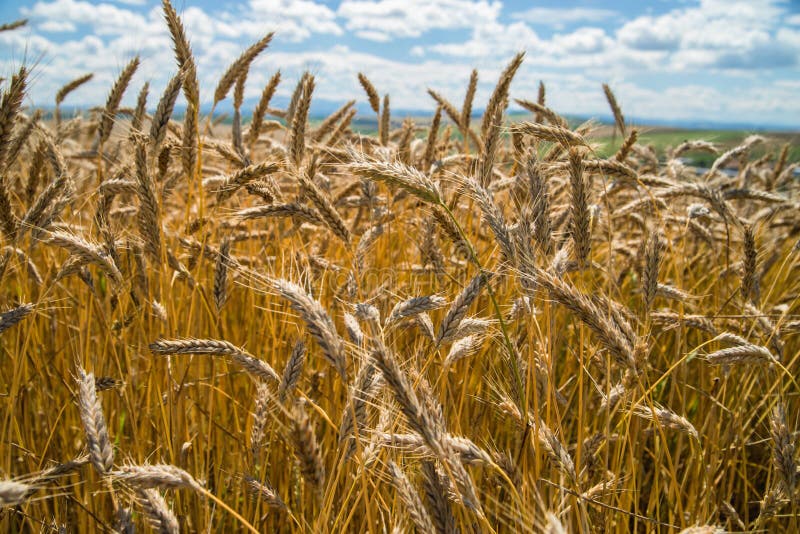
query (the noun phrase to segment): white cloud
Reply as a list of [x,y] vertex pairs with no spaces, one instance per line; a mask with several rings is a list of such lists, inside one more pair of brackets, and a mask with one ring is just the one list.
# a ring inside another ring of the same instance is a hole
[[24,8],[20,11],[26,16],[36,20],[54,21],[62,23],[71,23],[77,26],[87,25],[92,27],[93,32],[99,35],[110,35],[124,33],[139,32],[145,29],[146,21],[143,16],[129,10],[107,3],[93,4],[89,2],[77,0],[56,0],[52,2],[38,2],[30,8]]
[[675,72],[712,69],[734,71],[793,67],[800,61],[800,47],[795,30],[789,27],[779,29],[785,5],[779,0],[726,1],[720,0],[702,0],[697,5],[677,8],[658,16],[641,15],[628,21],[611,34],[598,27],[581,27],[568,34],[557,34],[543,40],[524,20],[550,17],[551,21],[575,21],[582,18],[612,16],[608,10],[562,9],[536,8],[511,16],[519,21],[506,25],[496,18],[476,21],[467,41],[435,44],[412,50],[416,56],[428,52],[457,57],[502,58],[518,47],[527,50],[538,65],[566,68],[584,68],[637,71],[644,69]]
[[562,35],[555,35],[552,40],[552,44],[555,52],[567,54],[585,54],[600,53],[613,46],[614,42],[601,28],[579,28],[570,34]]
[[[329,7],[310,0],[251,0],[248,4],[241,6],[221,3],[219,7],[228,9],[211,14],[196,6],[189,6],[179,12],[193,43],[210,44],[218,36],[237,40],[242,37],[257,39],[272,30],[278,31],[281,38],[296,42],[307,39],[314,33],[341,35],[343,29],[335,22],[336,15]],[[94,4],[84,0],[54,0],[49,2],[40,0],[30,8],[23,8],[20,12],[34,20],[55,21],[59,23],[69,22],[76,26],[90,26],[96,35],[122,35],[162,33],[166,31],[160,7],[153,7],[146,16],[128,9],[107,3]]]
[[[481,108],[510,57],[524,48],[528,53],[512,87],[512,97],[532,98],[540,77],[547,82],[549,105],[562,112],[592,115],[608,113],[599,83],[610,80],[628,116],[719,119],[786,122],[800,115],[800,100],[795,98],[800,80],[795,66],[800,56],[800,29],[783,20],[786,3],[755,0],[751,3],[706,0],[695,4],[685,4],[659,16],[638,16],[623,23],[604,17],[602,28],[574,14],[568,15],[570,29],[543,38],[524,17],[501,11],[499,1],[439,0],[427,3],[420,0],[344,0],[338,11],[318,0],[252,0],[237,5],[220,2],[217,10],[196,7],[188,0],[181,13],[198,63],[202,100],[207,103],[220,75],[243,49],[270,30],[278,31],[273,44],[253,65],[246,89],[247,98],[256,98],[270,76],[280,67],[285,79],[277,94],[286,99],[306,68],[317,76],[316,101],[365,100],[355,74],[364,70],[382,93],[390,93],[393,109],[432,109],[433,102],[424,91],[430,86],[457,103],[461,101],[472,67],[480,68],[480,80],[475,108]],[[0,75],[4,76],[18,68],[21,58],[35,58],[30,104],[50,104],[59,86],[86,72],[95,72],[95,78],[70,97],[72,105],[103,102],[111,84],[130,58],[139,53],[143,63],[125,97],[130,106],[145,79],[151,81],[151,106],[176,68],[170,40],[159,5],[146,9],[125,7],[108,0],[40,0],[20,13],[31,18],[30,30],[0,33]],[[422,35],[426,36],[392,52],[394,60],[388,60],[380,43]],[[660,89],[648,89],[650,74],[671,74]],[[341,36],[341,46],[317,43],[316,36]],[[447,35],[450,42],[436,42],[439,34]]]
[[362,39],[378,42],[387,42],[391,40],[391,36],[384,32],[378,31],[366,30],[358,31],[354,34],[358,37]]
[[800,30],[793,29],[789,28],[782,28],[778,30],[776,36],[776,40],[800,51]]
[[37,26],[39,30],[46,32],[75,32],[77,29],[76,25],[72,22],[68,21],[50,20],[46,20]]
[[[530,52],[531,60],[538,65],[559,65],[566,68],[596,65],[601,61],[608,62],[608,51],[616,45],[615,40],[602,29],[594,27],[582,27],[566,34],[557,34],[548,39],[543,39],[526,23],[520,20],[507,24],[495,17],[475,20],[471,28],[471,35],[467,41],[434,44],[427,46],[417,45],[412,48],[411,54],[420,57],[428,52],[448,56],[487,60],[498,60],[522,50]],[[577,20],[577,15],[586,15],[582,11],[572,15],[573,19]],[[513,18],[522,18],[515,15]]]
[[[280,32],[289,32],[293,40],[297,41],[306,39],[314,33],[340,35],[344,32],[336,21],[336,14],[326,5],[309,0],[250,0],[244,20],[253,21],[259,21],[262,26],[274,23]],[[241,23],[243,19],[235,19],[231,21],[235,28]]]
[[695,68],[748,69],[792,66],[796,64],[800,48],[788,41],[775,38],[774,33],[783,14],[781,2],[770,0],[735,1],[703,0],[696,6],[677,9],[656,17],[646,16],[637,18],[623,25],[617,32],[617,37],[621,45],[638,50],[657,50],[673,52],[672,67],[678,69]]
[[642,50],[674,50],[680,45],[681,36],[678,30],[679,22],[669,18],[662,18],[658,20],[652,17],[646,16],[635,19],[625,25],[616,33],[621,43],[632,48]]
[[609,9],[591,8],[532,8],[522,12],[515,13],[511,16],[517,20],[521,20],[534,25],[551,26],[559,29],[569,24],[584,22],[593,22],[595,23],[619,16],[617,12]]
[[469,28],[483,21],[497,19],[502,7],[501,2],[482,0],[477,1],[467,0],[343,0],[337,12],[339,16],[347,20],[346,27],[351,30],[362,30],[379,31],[392,36],[408,38],[418,37],[432,29],[448,29]]
[[468,41],[457,43],[438,44],[427,47],[427,50],[444,55],[476,58],[497,57],[503,57],[521,50],[529,50],[539,45],[540,40],[535,32],[525,24],[519,21],[506,26],[496,21],[484,21],[479,25],[473,28],[472,35]]

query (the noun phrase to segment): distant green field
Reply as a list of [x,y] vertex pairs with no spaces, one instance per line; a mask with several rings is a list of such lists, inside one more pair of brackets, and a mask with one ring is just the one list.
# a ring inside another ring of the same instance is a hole
[[[660,158],[666,150],[688,140],[703,140],[715,143],[724,150],[734,147],[754,132],[739,130],[706,130],[672,129],[640,127],[639,143],[653,146]],[[777,153],[784,144],[790,143],[789,158],[790,162],[800,161],[800,134],[796,133],[768,132],[756,132],[767,139],[767,143],[753,148],[753,157],[760,157],[767,151]],[[591,140],[599,145],[598,155],[607,156],[614,153],[623,141],[618,134],[616,137],[608,136],[595,137]],[[714,154],[704,153],[686,153],[687,159],[694,165],[706,167],[711,165],[715,158]]]
[[[753,148],[752,157],[759,158],[767,151],[776,155],[784,144],[790,143],[789,162],[800,162],[800,133],[773,132],[715,129],[691,129],[669,128],[657,126],[636,126],[640,133],[638,143],[645,145],[652,145],[661,159],[667,150],[689,140],[702,140],[715,143],[723,151],[734,147],[742,142],[748,135],[757,134],[766,138],[768,142]],[[602,133],[590,136],[590,140],[597,145],[596,151],[598,156],[606,157],[614,153],[623,141],[619,135],[613,136],[607,134],[609,127],[601,126]],[[365,135],[375,135],[377,131],[377,122],[374,117],[360,116],[353,122],[353,129]],[[712,154],[703,152],[685,153],[688,164],[704,167],[709,167],[716,157]],[[415,116],[411,117],[420,128],[427,128],[430,120],[430,116]],[[513,113],[509,118],[513,122],[528,119],[529,115]],[[399,116],[392,119],[393,128],[399,126],[402,120]],[[480,124],[480,119],[473,118],[473,128]],[[458,130],[453,130],[453,136],[460,137]],[[577,124],[570,124],[574,128]],[[418,136],[424,135],[421,131]]]

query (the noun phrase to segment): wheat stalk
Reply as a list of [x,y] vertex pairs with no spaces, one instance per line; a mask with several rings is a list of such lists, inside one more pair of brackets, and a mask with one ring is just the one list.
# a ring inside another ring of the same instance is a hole
[[287,280],[279,279],[270,280],[272,288],[290,303],[291,307],[298,313],[306,324],[309,332],[320,347],[326,360],[333,366],[342,378],[346,380],[347,370],[343,344],[329,315],[322,305],[298,285]]
[[228,356],[250,374],[267,381],[280,382],[280,377],[268,363],[254,356],[226,341],[210,339],[185,339],[165,340],[154,341],[149,346],[150,351],[155,354],[199,354],[217,356]]
[[301,466],[301,472],[306,482],[315,488],[319,494],[324,488],[326,474],[321,452],[314,430],[304,410],[297,405],[291,413],[291,426],[290,435],[293,446]]
[[783,404],[779,402],[773,409],[769,420],[772,439],[774,444],[773,449],[773,464],[780,477],[782,488],[786,495],[793,496],[796,484],[796,474],[795,447],[794,440],[787,426],[786,417]]
[[37,488],[33,485],[11,480],[0,480],[0,509],[20,505],[27,501]]
[[485,109],[481,126],[481,135],[485,142],[488,137],[488,133],[492,127],[492,123],[497,121],[497,116],[503,113],[499,110],[504,110],[507,105],[507,99],[511,83],[525,56],[525,52],[519,52],[512,59],[507,67],[502,73],[487,104]]
[[396,487],[400,497],[403,501],[410,516],[418,532],[432,534],[436,532],[433,523],[418,494],[405,475],[400,467],[394,461],[389,461],[388,466],[394,486]]
[[241,77],[243,73],[250,69],[250,65],[253,61],[269,44],[273,38],[274,34],[270,32],[253,44],[240,55],[227,69],[220,79],[214,93],[213,105],[216,106],[217,103],[225,98],[237,79]]
[[475,300],[488,281],[488,276],[482,273],[480,273],[472,278],[452,303],[441,323],[436,338],[436,343],[438,344],[455,332],[466,314],[470,306]]
[[135,56],[123,69],[108,95],[105,107],[103,111],[97,133],[97,143],[98,147],[103,146],[110,136],[116,114],[123,96],[132,78],[140,64],[139,56]]
[[153,115],[151,123],[151,127],[149,135],[152,146],[152,152],[157,153],[167,133],[167,126],[171,117],[178,94],[182,90],[184,75],[183,71],[179,71],[176,75],[172,77],[165,88],[162,96]]
[[274,95],[281,80],[281,74],[280,70],[273,75],[263,89],[258,102],[253,112],[248,135],[250,144],[253,145],[258,138],[262,128],[264,115],[265,115],[271,100]]
[[625,120],[620,107],[614,94],[609,85],[604,83],[602,87],[607,100],[613,114],[616,128],[619,130],[621,136],[626,137],[626,129]]
[[306,145],[305,141],[306,129],[311,99],[315,84],[313,76],[310,75],[304,78],[301,95],[292,115],[289,146],[290,146],[290,158],[296,169],[300,169],[305,155]]
[[93,373],[87,373],[79,366],[77,370],[78,392],[78,403],[80,416],[82,421],[89,451],[89,458],[96,471],[101,475],[107,475],[114,465],[114,454],[105,419],[101,405],[96,395],[95,379]]
[[177,534],[181,530],[177,519],[174,513],[169,507],[161,494],[155,488],[136,490],[137,501],[142,508],[152,529],[162,534]]
[[279,398],[283,400],[294,391],[302,375],[306,357],[306,346],[302,339],[298,339],[294,346],[285,366],[278,389]]
[[397,303],[393,308],[385,322],[385,327],[397,322],[404,318],[411,317],[429,311],[443,307],[447,301],[442,297],[438,295],[427,295],[429,296],[414,297]]
[[34,308],[33,303],[26,303],[1,313],[0,314],[0,333],[1,333],[15,325],[32,312]]

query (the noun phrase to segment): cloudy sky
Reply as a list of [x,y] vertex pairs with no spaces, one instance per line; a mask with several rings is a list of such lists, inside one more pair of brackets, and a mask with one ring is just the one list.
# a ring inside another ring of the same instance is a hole
[[[595,116],[608,114],[600,83],[611,83],[627,116],[639,119],[700,120],[800,127],[800,3],[796,0],[572,1],[540,0],[172,0],[185,22],[197,61],[205,99],[209,99],[219,76],[242,49],[271,30],[278,32],[269,49],[253,65],[246,96],[255,97],[275,70],[280,68],[286,81],[278,95],[287,94],[306,68],[317,76],[317,100],[334,102],[363,97],[355,75],[365,71],[381,93],[390,92],[393,109],[425,110],[433,107],[425,88],[433,88],[460,103],[472,67],[478,68],[481,80],[476,108],[481,108],[505,63],[520,49],[528,54],[511,90],[515,98],[535,98],[538,81],[543,80],[548,88],[548,103],[559,112]],[[0,22],[29,18],[28,27],[0,34],[0,76],[6,76],[24,63],[34,66],[34,81],[29,104],[48,105],[60,85],[86,72],[96,72],[95,79],[70,97],[70,104],[100,104],[114,78],[135,53],[143,58],[143,67],[135,79],[136,90],[147,79],[156,93],[176,70],[159,0],[0,0]]]

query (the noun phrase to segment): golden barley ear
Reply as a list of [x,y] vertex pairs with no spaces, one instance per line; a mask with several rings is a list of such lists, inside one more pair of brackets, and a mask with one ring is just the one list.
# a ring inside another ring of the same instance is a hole
[[614,118],[616,129],[618,129],[620,134],[623,138],[626,136],[626,126],[625,119],[622,113],[621,109],[613,92],[609,85],[604,83],[602,86],[604,94],[611,109]]
[[379,115],[380,109],[380,98],[378,93],[374,86],[364,73],[358,72],[358,79],[367,96],[370,106],[375,113]]
[[80,415],[86,437],[90,461],[99,475],[106,475],[113,468],[114,460],[114,452],[109,435],[104,414],[96,392],[95,379],[93,373],[86,373],[82,368],[78,366],[78,403]]
[[28,22],[28,19],[20,19],[9,23],[5,23],[0,25],[0,32],[10,31],[26,26]]
[[251,64],[256,58],[270,43],[275,33],[268,33],[258,41],[245,50],[227,69],[220,79],[214,93],[213,105],[216,106],[217,103],[225,98],[236,80],[244,76],[249,69]]
[[110,136],[114,123],[122,98],[134,75],[140,65],[140,58],[136,55],[126,66],[122,71],[112,87],[107,98],[98,129],[96,142],[97,146],[103,146]]
[[510,87],[511,83],[525,56],[525,52],[519,52],[511,61],[501,75],[487,104],[485,109],[481,126],[481,135],[485,141],[488,132],[492,124],[495,120],[499,109],[505,109],[507,106]]

